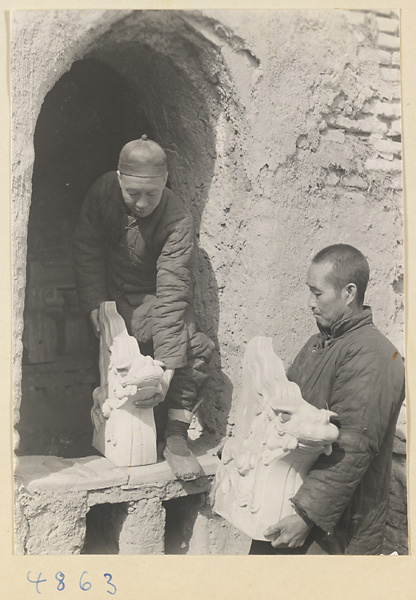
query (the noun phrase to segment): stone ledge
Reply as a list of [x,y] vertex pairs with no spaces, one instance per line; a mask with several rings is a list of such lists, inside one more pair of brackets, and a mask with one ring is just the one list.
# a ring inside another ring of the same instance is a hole
[[[176,481],[166,461],[162,461],[155,464],[138,467],[131,467],[127,469],[128,479],[127,488],[134,487],[143,484],[148,484],[156,482],[160,483],[163,482]],[[197,457],[206,476],[214,475],[219,464],[219,460],[217,456],[218,445],[208,449],[209,441],[201,440],[197,440],[189,443],[190,448]]]
[[154,464],[137,467],[115,467],[106,457],[92,456],[75,459],[67,459],[51,456],[28,456],[20,457],[15,470],[16,480],[24,486],[29,493],[38,492],[44,493],[50,491],[57,493],[80,491],[92,493],[101,490],[117,489],[112,495],[119,496],[121,490],[131,491],[137,488],[147,488],[147,492],[140,497],[147,497],[156,491],[158,496],[160,491],[170,486],[178,487],[178,491],[172,495],[165,492],[161,495],[175,497],[189,493],[198,493],[207,489],[207,478],[215,474],[219,461],[217,454],[218,446],[210,447],[210,440],[196,441],[190,442],[191,449],[197,457],[206,476],[200,479],[205,480],[202,491],[198,482],[181,482],[176,480],[166,461],[161,461]]
[[50,456],[28,456],[20,458],[15,470],[16,486],[16,549],[23,554],[81,554],[85,545],[87,532],[87,512],[96,505],[110,505],[112,519],[109,525],[110,537],[121,554],[160,554],[164,553],[165,511],[163,502],[191,495],[207,495],[211,488],[214,475],[219,463],[217,452],[221,445],[214,446],[213,439],[202,438],[189,444],[197,456],[205,475],[188,482],[177,480],[165,460],[155,464],[132,468],[116,467],[105,457],[93,456],[76,459],[66,459]]
[[51,456],[24,456],[19,458],[18,464],[15,470],[15,476],[29,492],[40,491],[40,492],[53,491],[57,493],[63,493],[67,491],[84,491],[124,485],[128,482],[127,469],[114,466],[110,461],[103,457],[93,456],[75,459],[67,459]]
[[195,480],[187,482],[174,479],[167,481],[148,483],[144,482],[133,487],[117,487],[95,490],[88,492],[87,502],[89,507],[99,504],[115,504],[148,500],[156,497],[162,502],[175,499],[182,497],[209,492],[212,485],[213,476],[201,477]]

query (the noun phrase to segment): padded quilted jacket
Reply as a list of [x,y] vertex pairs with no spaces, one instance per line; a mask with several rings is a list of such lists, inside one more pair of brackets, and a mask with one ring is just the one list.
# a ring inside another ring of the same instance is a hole
[[334,443],[331,456],[321,455],[292,500],[298,511],[311,519],[326,535],[324,539],[329,553],[362,554],[378,554],[382,552],[383,535],[387,511],[393,443],[397,418],[404,395],[404,363],[396,349],[373,325],[371,309],[365,306],[363,311],[334,325],[329,333],[322,332],[313,336],[301,350],[288,372],[288,378],[299,385],[304,399],[318,408],[328,408],[337,413],[337,423],[340,428],[338,440]]
[[140,306],[148,294],[155,295],[156,299],[153,308],[153,342],[156,359],[163,361],[167,368],[175,369],[185,366],[187,361],[188,330],[186,326],[193,296],[191,265],[194,242],[194,227],[191,215],[182,202],[168,188],[164,189],[160,203],[148,217],[138,218],[130,214],[124,203],[116,172],[109,172],[98,179],[87,194],[73,237],[73,259],[81,308],[88,313],[106,300],[121,300],[135,307]]

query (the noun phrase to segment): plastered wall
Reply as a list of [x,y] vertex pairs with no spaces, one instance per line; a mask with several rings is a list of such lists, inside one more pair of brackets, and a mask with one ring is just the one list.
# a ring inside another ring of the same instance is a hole
[[[373,272],[367,300],[373,306],[377,326],[403,351],[403,258],[398,15],[394,12],[342,11],[177,11],[170,13],[146,11],[33,11],[14,14],[12,21],[14,280],[15,408],[18,421],[22,329],[25,285],[26,234],[30,203],[33,160],[33,134],[44,96],[75,61],[90,57],[101,60],[124,76],[131,86],[146,86],[146,77],[153,80],[145,99],[150,120],[169,155],[172,187],[182,195],[195,216],[200,248],[196,271],[196,294],[200,326],[216,340],[217,351],[201,417],[207,427],[222,436],[233,424],[233,405],[239,397],[241,363],[246,343],[254,335],[273,335],[276,349],[287,366],[315,326],[307,308],[305,273],[311,256],[325,245],[341,241],[358,246],[368,258]],[[136,58],[140,57],[142,67],[138,78]]]

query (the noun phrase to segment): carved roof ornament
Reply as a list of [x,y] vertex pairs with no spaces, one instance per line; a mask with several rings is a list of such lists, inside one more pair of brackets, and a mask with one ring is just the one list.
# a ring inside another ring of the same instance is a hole
[[330,454],[332,450],[331,444],[338,438],[338,428],[329,421],[334,413],[328,410],[315,408],[304,400],[297,385],[287,380],[282,362],[273,351],[271,338],[255,337],[248,344],[243,361],[241,398],[236,412],[235,436],[225,443],[213,490],[214,508],[216,512],[253,539],[265,540],[263,533],[268,527],[275,524],[282,518],[295,512],[290,500],[295,494],[313,464],[322,452]]
[[103,302],[100,306],[99,314],[100,326],[100,387],[95,389],[93,393],[94,404],[91,413],[94,429],[93,446],[117,466],[137,466],[155,463],[157,459],[156,442],[156,432],[153,412],[153,408],[144,408],[136,405],[137,401],[149,398],[162,391],[161,382],[163,372],[162,363],[140,353],[139,347],[136,339],[128,334],[124,321],[117,311],[115,302]]

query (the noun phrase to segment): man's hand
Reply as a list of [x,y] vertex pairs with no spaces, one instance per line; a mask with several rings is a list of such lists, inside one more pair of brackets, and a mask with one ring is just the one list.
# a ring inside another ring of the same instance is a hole
[[166,369],[163,374],[161,382],[162,388],[162,392],[156,394],[150,398],[140,401],[136,401],[136,405],[142,408],[151,408],[163,401],[166,395],[170,385],[170,383],[175,371],[170,369]]
[[98,338],[100,337],[100,333],[99,314],[99,308],[95,308],[97,309],[93,309],[90,313],[90,318],[95,336]]
[[265,537],[270,538],[273,548],[282,547],[286,547],[293,548],[301,546],[305,543],[307,536],[313,525],[308,524],[297,514],[287,516],[280,520],[277,524],[270,527],[264,532]]
[[175,371],[174,369],[166,369],[163,374],[161,382],[162,388],[162,392],[158,394],[155,395],[155,399],[156,397],[160,398],[159,402],[163,401],[167,393],[173,376]]

